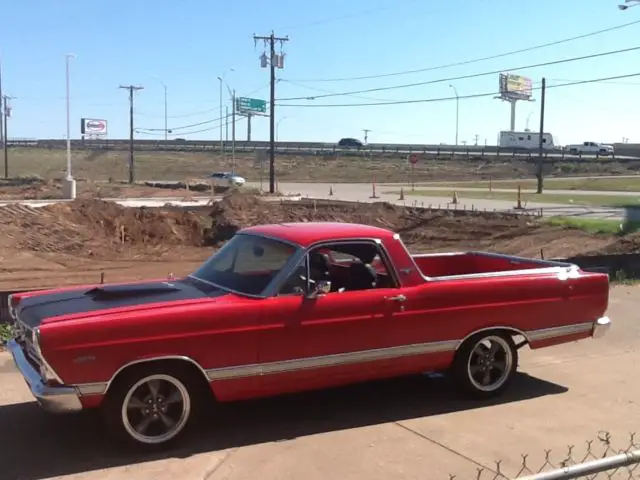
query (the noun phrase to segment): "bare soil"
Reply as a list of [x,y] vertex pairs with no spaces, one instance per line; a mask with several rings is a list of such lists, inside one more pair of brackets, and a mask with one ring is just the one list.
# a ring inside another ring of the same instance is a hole
[[332,221],[365,223],[389,228],[399,232],[410,249],[416,252],[437,252],[476,249],[535,257],[564,257],[587,253],[623,253],[640,251],[640,235],[617,237],[600,234],[590,234],[578,229],[547,225],[529,217],[520,217],[497,213],[471,213],[444,211],[418,212],[411,209],[384,203],[340,205],[308,202],[268,203],[256,196],[236,193],[229,195],[206,211],[196,212],[143,208],[125,208],[111,202],[81,199],[69,203],[33,208],[15,204],[0,208],[0,290],[14,290],[84,283],[97,283],[104,272],[106,282],[164,277],[171,273],[182,275],[192,271],[214,251],[216,247],[240,228],[259,223],[306,221]]

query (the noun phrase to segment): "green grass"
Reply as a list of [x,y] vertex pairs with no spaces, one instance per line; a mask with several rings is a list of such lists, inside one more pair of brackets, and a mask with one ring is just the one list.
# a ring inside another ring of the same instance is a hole
[[[640,196],[636,197],[617,195],[613,195],[583,194],[579,195],[544,193],[539,195],[534,193],[524,192],[521,197],[523,206],[526,207],[526,202],[543,203],[550,203],[583,206],[603,206],[620,207],[630,205],[635,205],[640,206]],[[505,192],[471,191],[457,189],[458,201],[464,203],[465,199],[486,199],[493,200],[510,201],[516,204],[517,197],[515,192]],[[445,190],[431,190],[422,189],[418,190],[405,192],[405,195],[411,196],[450,197],[452,193]],[[400,191],[387,191],[383,193],[400,194]]]
[[[584,218],[561,216],[556,216],[545,220],[549,224],[562,227],[579,229],[594,234],[605,234],[614,235],[622,233],[620,227],[621,222],[616,220],[611,220],[592,218]],[[629,233],[626,229],[624,233]]]
[[0,323],[0,345],[4,344],[12,338],[12,335],[11,328],[8,324],[2,323]]
[[[640,192],[640,176],[629,178],[600,178],[578,179],[545,179],[544,184],[544,190],[573,190],[596,191],[611,191]],[[492,188],[499,189],[517,189],[518,185],[525,189],[535,189],[537,186],[537,181],[528,179],[526,180],[495,180],[491,182]],[[483,181],[473,182],[455,182],[446,184],[454,188],[478,188],[489,189],[489,181]],[[432,184],[436,185],[440,186],[442,184]]]

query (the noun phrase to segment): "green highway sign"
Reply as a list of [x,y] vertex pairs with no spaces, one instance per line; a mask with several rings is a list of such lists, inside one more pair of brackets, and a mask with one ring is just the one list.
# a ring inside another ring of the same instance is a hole
[[266,101],[258,99],[243,97],[238,97],[236,100],[236,110],[240,112],[251,113],[266,113]]

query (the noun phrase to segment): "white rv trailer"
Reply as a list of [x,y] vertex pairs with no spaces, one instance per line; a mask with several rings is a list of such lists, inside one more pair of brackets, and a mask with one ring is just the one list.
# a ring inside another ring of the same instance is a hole
[[[528,131],[521,132],[505,131],[501,131],[499,135],[499,140],[498,144],[500,148],[514,149],[519,150],[535,150],[539,148],[539,133]],[[543,133],[543,150],[553,150],[555,147],[553,137],[550,133]]]

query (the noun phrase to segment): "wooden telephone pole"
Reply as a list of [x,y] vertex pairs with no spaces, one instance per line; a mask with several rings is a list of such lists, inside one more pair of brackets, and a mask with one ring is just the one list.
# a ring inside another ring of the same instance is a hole
[[289,40],[288,37],[276,37],[273,32],[268,36],[258,36],[254,35],[254,42],[262,40],[269,46],[269,51],[268,62],[270,69],[270,127],[269,170],[269,193],[275,193],[275,89],[276,79],[275,68],[283,68],[283,60],[281,55],[276,55],[275,44],[279,41],[281,45],[285,42]]
[[128,85],[121,85],[118,87],[122,89],[126,89],[129,91],[130,119],[130,140],[129,171],[129,183],[131,184],[135,183],[135,174],[134,151],[134,91],[141,90],[145,87],[140,86]]

